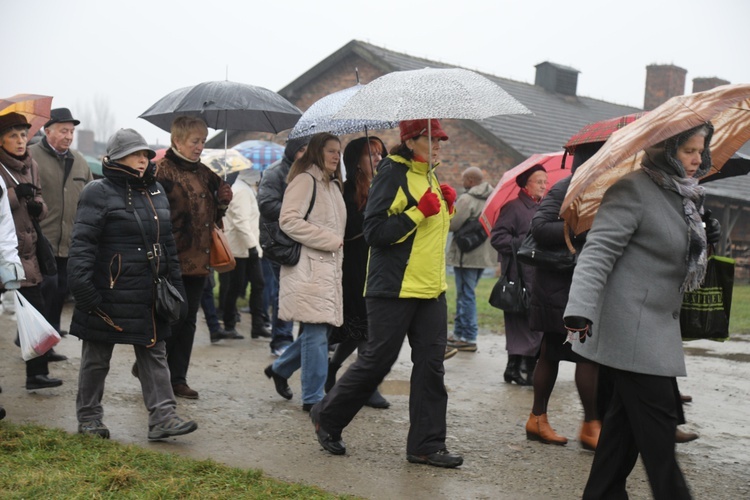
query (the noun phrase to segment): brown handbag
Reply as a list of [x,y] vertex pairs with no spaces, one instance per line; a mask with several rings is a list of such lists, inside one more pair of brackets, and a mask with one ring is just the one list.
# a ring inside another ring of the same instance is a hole
[[230,248],[223,230],[214,223],[212,233],[212,238],[210,252],[210,266],[220,273],[231,271],[236,267],[236,262]]

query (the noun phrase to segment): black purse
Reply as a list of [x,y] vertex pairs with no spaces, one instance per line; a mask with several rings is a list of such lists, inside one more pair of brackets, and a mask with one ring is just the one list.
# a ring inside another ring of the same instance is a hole
[[683,340],[706,339],[723,341],[729,339],[729,321],[731,310],[735,263],[734,259],[726,257],[711,255],[708,259],[706,274],[703,283],[699,289],[684,294],[680,317],[681,333]]
[[[511,254],[511,260],[505,272],[494,286],[489,297],[489,303],[494,307],[503,310],[508,313],[519,314],[527,314],[530,306],[530,295],[525,286],[520,263],[516,259],[514,250]],[[516,267],[518,276],[515,282],[509,280],[509,274],[512,266]]]
[[[263,250],[263,256],[278,264],[292,266],[297,264],[299,260],[301,251],[301,244],[288,236],[281,230],[278,221],[263,223],[261,226],[260,243]],[[314,205],[316,196],[316,183],[313,176],[313,190],[310,205],[305,215],[304,219],[306,221]]]
[[576,264],[577,260],[577,253],[571,253],[567,246],[552,248],[539,245],[530,229],[517,252],[517,258],[519,262],[523,264],[550,269],[564,270],[573,268]]
[[158,243],[152,245],[148,242],[143,225],[136,208],[134,208],[135,217],[140,229],[144,244],[146,249],[150,248],[153,250],[147,250],[146,255],[148,261],[151,268],[155,289],[155,300],[154,307],[156,315],[172,324],[176,323],[180,320],[182,304],[185,301],[183,297],[166,276],[159,276],[154,261],[155,257],[162,255],[161,249],[161,245]]

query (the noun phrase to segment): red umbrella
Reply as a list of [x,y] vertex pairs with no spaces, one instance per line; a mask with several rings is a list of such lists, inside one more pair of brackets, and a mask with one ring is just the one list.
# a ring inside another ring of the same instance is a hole
[[548,190],[558,181],[570,175],[573,159],[572,155],[566,155],[565,166],[562,167],[563,151],[553,153],[535,154],[520,164],[505,172],[491,194],[486,201],[481,215],[480,221],[489,235],[503,205],[517,197],[520,189],[515,180],[522,173],[537,164],[543,165],[548,175]]
[[605,142],[611,135],[611,134],[647,114],[649,112],[640,112],[590,123],[586,125],[569,139],[569,141],[563,146],[567,149],[577,145],[598,142]]
[[31,126],[28,132],[29,139],[50,119],[51,104],[53,97],[49,96],[29,94],[17,94],[11,97],[0,99],[0,116],[12,112],[16,112],[24,115]]

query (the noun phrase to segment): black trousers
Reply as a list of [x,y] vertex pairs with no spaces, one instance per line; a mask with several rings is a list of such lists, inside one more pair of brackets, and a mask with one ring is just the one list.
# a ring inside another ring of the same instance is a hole
[[420,455],[433,453],[445,448],[447,397],[447,392],[444,385],[444,356],[447,337],[447,310],[445,294],[436,299],[400,299],[366,298],[369,328],[367,345],[354,362],[320,403],[319,422],[326,431],[335,435],[340,433],[351,421],[385,377],[397,359],[406,335],[412,349],[412,368],[409,403],[410,425],[407,441],[407,453]]
[[234,270],[227,273],[229,280],[223,303],[223,316],[224,328],[228,330],[236,326],[237,300],[243,293],[249,281],[251,287],[249,301],[249,305],[252,317],[252,326],[263,325],[263,300],[264,280],[260,260],[257,255],[249,258],[236,258],[236,266]]
[[655,500],[669,499],[675,500],[692,498],[675,457],[675,433],[678,420],[674,378],[641,374],[608,368],[608,372],[613,384],[613,392],[609,407],[604,418],[600,437],[587,484],[582,499],[627,499],[626,481],[635,464],[640,453]]
[[196,320],[206,276],[183,276],[182,277],[187,297],[188,311],[187,318],[172,326],[172,334],[166,341],[167,361],[170,369],[172,385],[185,384],[192,351],[196,328]]
[[44,302],[44,310],[40,310],[50,324],[59,332],[61,327],[61,315],[64,304],[69,292],[67,276],[67,266],[68,258],[60,257],[56,257],[56,263],[58,271],[56,275],[44,277],[40,287]]
[[[44,300],[39,286],[20,287],[19,291],[24,298],[36,309],[44,315]],[[46,354],[26,361],[26,377],[32,377],[38,375],[47,375],[49,374],[47,357]]]

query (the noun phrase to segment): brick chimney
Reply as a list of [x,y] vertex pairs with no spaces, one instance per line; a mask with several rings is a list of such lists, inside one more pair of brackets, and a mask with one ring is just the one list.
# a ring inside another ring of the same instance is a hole
[[720,78],[716,77],[698,77],[693,79],[693,86],[692,93],[700,92],[712,89],[716,87],[729,84],[730,82]]
[[573,68],[548,62],[544,62],[535,66],[536,70],[535,85],[543,87],[547,91],[560,94],[572,96],[576,96],[577,88],[577,78],[579,71]]
[[672,97],[684,94],[687,70],[673,65],[650,65],[646,67],[647,72],[644,102],[644,109],[648,111],[653,109],[660,105]]

